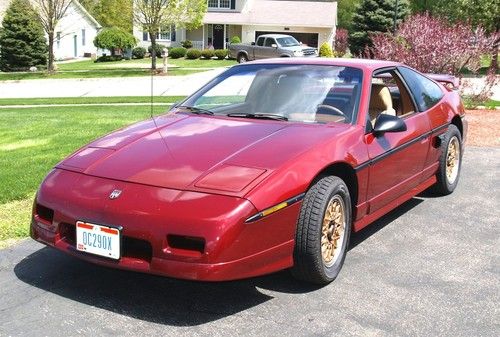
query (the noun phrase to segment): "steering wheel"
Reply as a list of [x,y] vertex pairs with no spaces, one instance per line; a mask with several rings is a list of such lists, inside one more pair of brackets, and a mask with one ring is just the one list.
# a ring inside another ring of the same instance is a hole
[[324,104],[320,104],[317,106],[317,110],[322,109],[320,108],[325,108],[330,110],[334,112],[335,114],[340,116],[346,119],[347,121],[347,116],[339,109],[333,106]]

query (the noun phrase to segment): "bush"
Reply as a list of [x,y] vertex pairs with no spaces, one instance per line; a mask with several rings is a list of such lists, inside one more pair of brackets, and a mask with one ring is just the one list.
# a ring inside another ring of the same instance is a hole
[[188,40],[184,40],[186,41],[182,41],[181,44],[183,48],[189,49],[193,47],[193,45],[192,41]]
[[120,61],[124,58],[120,55],[104,55],[98,58],[97,58],[95,62],[99,63],[102,62],[111,62]]
[[228,54],[228,51],[225,49],[218,49],[214,51],[215,56],[220,60],[225,59]]
[[[14,0],[10,5],[0,26],[0,42],[1,47],[0,64],[1,71],[22,71],[27,70],[34,66],[40,68],[45,66],[47,62],[47,46],[44,32],[42,27],[37,18],[33,15],[34,10],[28,0]],[[1,29],[2,24],[4,29]]]
[[189,59],[197,59],[201,57],[202,53],[200,50],[196,49],[188,49],[186,53],[186,58]]
[[206,49],[201,52],[201,56],[205,59],[210,59],[215,55],[214,50],[208,49]]
[[339,57],[342,57],[347,53],[348,49],[348,31],[345,29],[340,28],[336,30],[335,42],[334,46],[334,50]]
[[322,57],[326,57],[330,58],[335,56],[334,55],[331,46],[326,42],[324,42],[320,47],[319,52],[319,56]]
[[173,59],[177,59],[185,56],[186,54],[186,49],[182,47],[174,47],[176,48],[172,48],[169,52],[169,57]]
[[233,36],[230,41],[231,44],[236,44],[241,43],[241,39],[237,36]]
[[146,53],[146,49],[142,47],[137,47],[132,50],[132,57],[135,59],[144,59]]
[[101,31],[97,35],[94,40],[94,45],[98,48],[110,50],[112,55],[115,55],[116,50],[120,50],[120,51],[133,48],[137,43],[137,41],[133,35],[127,32],[115,27],[105,28]]
[[[160,44],[156,43],[155,46],[156,56],[158,57],[162,57],[163,50],[165,47],[165,45]],[[151,56],[153,53],[153,49],[151,44],[148,48],[148,52]]]

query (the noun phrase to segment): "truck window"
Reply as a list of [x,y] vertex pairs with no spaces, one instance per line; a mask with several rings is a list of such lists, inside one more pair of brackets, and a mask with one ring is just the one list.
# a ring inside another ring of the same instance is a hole
[[273,43],[274,44],[276,43],[274,38],[266,38],[265,45],[267,47],[271,47]]
[[264,44],[264,39],[266,38],[262,37],[259,37],[256,44],[258,46],[263,46]]

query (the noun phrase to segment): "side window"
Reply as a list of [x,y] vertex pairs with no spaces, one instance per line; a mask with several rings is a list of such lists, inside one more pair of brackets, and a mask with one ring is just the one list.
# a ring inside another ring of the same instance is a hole
[[263,46],[264,44],[264,39],[266,38],[262,37],[259,37],[256,44],[258,46]]
[[425,111],[431,108],[440,101],[444,94],[439,86],[431,80],[423,76],[408,68],[404,67],[400,67],[399,70],[404,78],[410,89],[414,97],[419,110],[420,111]]
[[265,42],[265,46],[267,47],[271,47],[273,43],[274,44],[276,43],[274,39],[275,38],[267,38]]

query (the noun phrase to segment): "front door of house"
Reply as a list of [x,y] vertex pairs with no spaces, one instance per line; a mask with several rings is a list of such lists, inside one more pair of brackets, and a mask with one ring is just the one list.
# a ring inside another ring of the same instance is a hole
[[73,39],[74,45],[74,56],[75,58],[78,57],[78,39],[77,35],[74,35]]
[[220,24],[216,24],[214,25],[213,26],[213,43],[214,49],[224,49],[224,25]]

